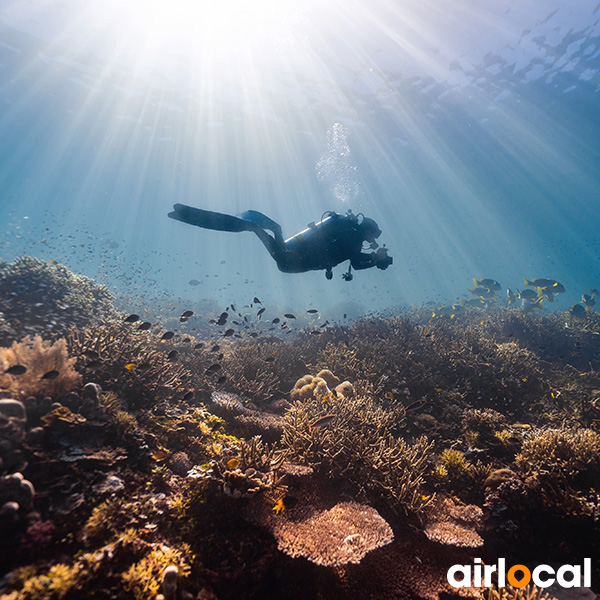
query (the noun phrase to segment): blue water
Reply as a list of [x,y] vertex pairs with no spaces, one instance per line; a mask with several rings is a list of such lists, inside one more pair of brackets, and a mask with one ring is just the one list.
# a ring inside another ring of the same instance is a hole
[[[582,291],[600,287],[598,232],[600,224],[600,2],[583,0],[534,0],[528,3],[464,0],[425,2],[358,1],[278,3],[235,18],[244,5],[231,1],[219,4],[235,12],[215,14],[210,2],[187,2],[0,1],[0,255],[5,261],[24,254],[55,260],[111,286],[125,304],[136,305],[156,299],[213,300],[221,304],[250,302],[256,294],[266,303],[296,309],[309,306],[354,314],[421,303],[446,304],[464,296],[474,277],[491,277],[514,289],[522,287],[524,277],[557,279],[567,290],[553,306],[563,310],[579,300]],[[205,231],[166,219],[174,202],[235,214],[247,209],[259,210],[280,223],[287,238],[329,210],[362,212],[378,221],[394,263],[386,272],[374,269],[358,272],[351,283],[340,279],[345,266],[336,267],[333,282],[319,272],[295,275],[280,273],[254,234]],[[190,278],[203,282],[191,288]]]

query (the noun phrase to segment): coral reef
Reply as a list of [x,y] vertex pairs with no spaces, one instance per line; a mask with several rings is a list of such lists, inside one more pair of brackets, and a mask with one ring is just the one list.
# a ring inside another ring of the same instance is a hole
[[350,563],[359,563],[366,554],[391,542],[394,536],[391,528],[373,508],[352,502],[342,502],[327,510],[312,514],[302,519],[281,519],[272,529],[278,543],[278,548],[293,558],[302,557],[321,566],[338,566]]
[[[0,554],[1,600],[37,600],[41,598],[265,598],[417,598],[431,600],[458,596],[444,578],[450,565],[471,563],[474,552],[527,564],[575,562],[581,556],[599,556],[600,472],[600,317],[592,311],[578,320],[565,313],[527,315],[499,307],[461,310],[454,318],[435,318],[424,308],[336,323],[305,316],[265,319],[263,307],[228,308],[228,319],[216,303],[189,305],[176,312],[167,300],[146,308],[149,315],[142,325],[114,311],[109,293],[59,266],[26,259],[0,266],[0,290],[12,291],[0,330],[0,387]],[[544,600],[541,591],[504,589],[487,591],[485,600]],[[35,306],[47,294],[48,305]]]
[[182,397],[187,390],[186,385],[191,376],[190,372],[182,365],[169,359],[169,347],[165,348],[155,336],[149,332],[136,329],[128,324],[112,323],[111,324],[70,331],[67,340],[69,353],[78,359],[77,368],[87,375],[91,375],[107,389],[114,388],[118,389],[129,405],[136,406],[143,402],[155,403],[162,399],[178,394]]
[[[74,389],[80,383],[81,377],[74,368],[76,358],[69,358],[66,341],[62,338],[54,342],[45,341],[37,334],[34,338],[26,337],[18,342],[13,342],[9,348],[0,348],[0,369],[4,374],[0,375],[0,389],[5,393],[17,395],[21,398],[32,396],[47,395],[57,397],[63,396]],[[26,372],[16,375],[10,375],[10,369],[19,366],[26,367]]]
[[478,506],[468,505],[457,505],[450,497],[442,500],[438,499],[427,511],[427,522],[424,532],[428,539],[446,545],[475,548],[483,545],[483,540],[476,530],[482,526],[483,512]]
[[46,338],[50,332],[54,338],[64,336],[72,326],[87,326],[111,317],[115,317],[117,313],[113,305],[113,296],[105,286],[98,285],[88,278],[74,273],[62,265],[48,263],[32,257],[23,256],[16,258],[13,263],[0,262],[0,295],[3,299],[2,311],[0,315],[0,345],[6,345],[26,335],[42,334]]
[[[374,499],[389,498],[407,510],[419,512],[429,501],[421,492],[423,477],[430,458],[431,444],[424,438],[419,439],[411,446],[395,434],[402,425],[404,413],[395,406],[384,407],[373,399],[347,386],[343,388],[350,396],[331,391],[323,377],[312,378],[302,377],[297,383],[291,396],[296,399],[286,414],[282,445],[292,459],[352,483],[358,496],[363,496]],[[332,427],[319,427],[320,419],[325,415],[332,418]]]

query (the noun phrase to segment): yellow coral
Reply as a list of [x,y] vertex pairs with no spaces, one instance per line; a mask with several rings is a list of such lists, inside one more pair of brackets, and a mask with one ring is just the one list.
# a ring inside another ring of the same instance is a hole
[[445,449],[440,457],[443,464],[449,471],[453,471],[457,474],[465,474],[469,472],[472,466],[465,457],[463,453],[454,449]]

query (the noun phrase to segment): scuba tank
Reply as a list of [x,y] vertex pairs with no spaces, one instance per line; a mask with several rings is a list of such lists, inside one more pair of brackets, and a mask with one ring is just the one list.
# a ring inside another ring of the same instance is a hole
[[348,219],[357,223],[358,220],[350,209],[345,216],[333,211],[328,211],[324,213],[320,221],[309,223],[306,229],[285,240],[286,249],[292,252],[300,251],[304,247],[314,245],[316,236],[322,237],[325,232],[333,227],[338,223],[340,219]]

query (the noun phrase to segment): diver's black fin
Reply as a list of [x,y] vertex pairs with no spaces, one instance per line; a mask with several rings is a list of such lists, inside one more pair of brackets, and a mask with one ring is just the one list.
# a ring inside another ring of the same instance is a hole
[[168,217],[192,225],[207,229],[232,232],[251,231],[256,231],[260,226],[250,221],[234,216],[221,213],[194,208],[186,205],[179,204],[175,204],[172,212],[168,213]]

